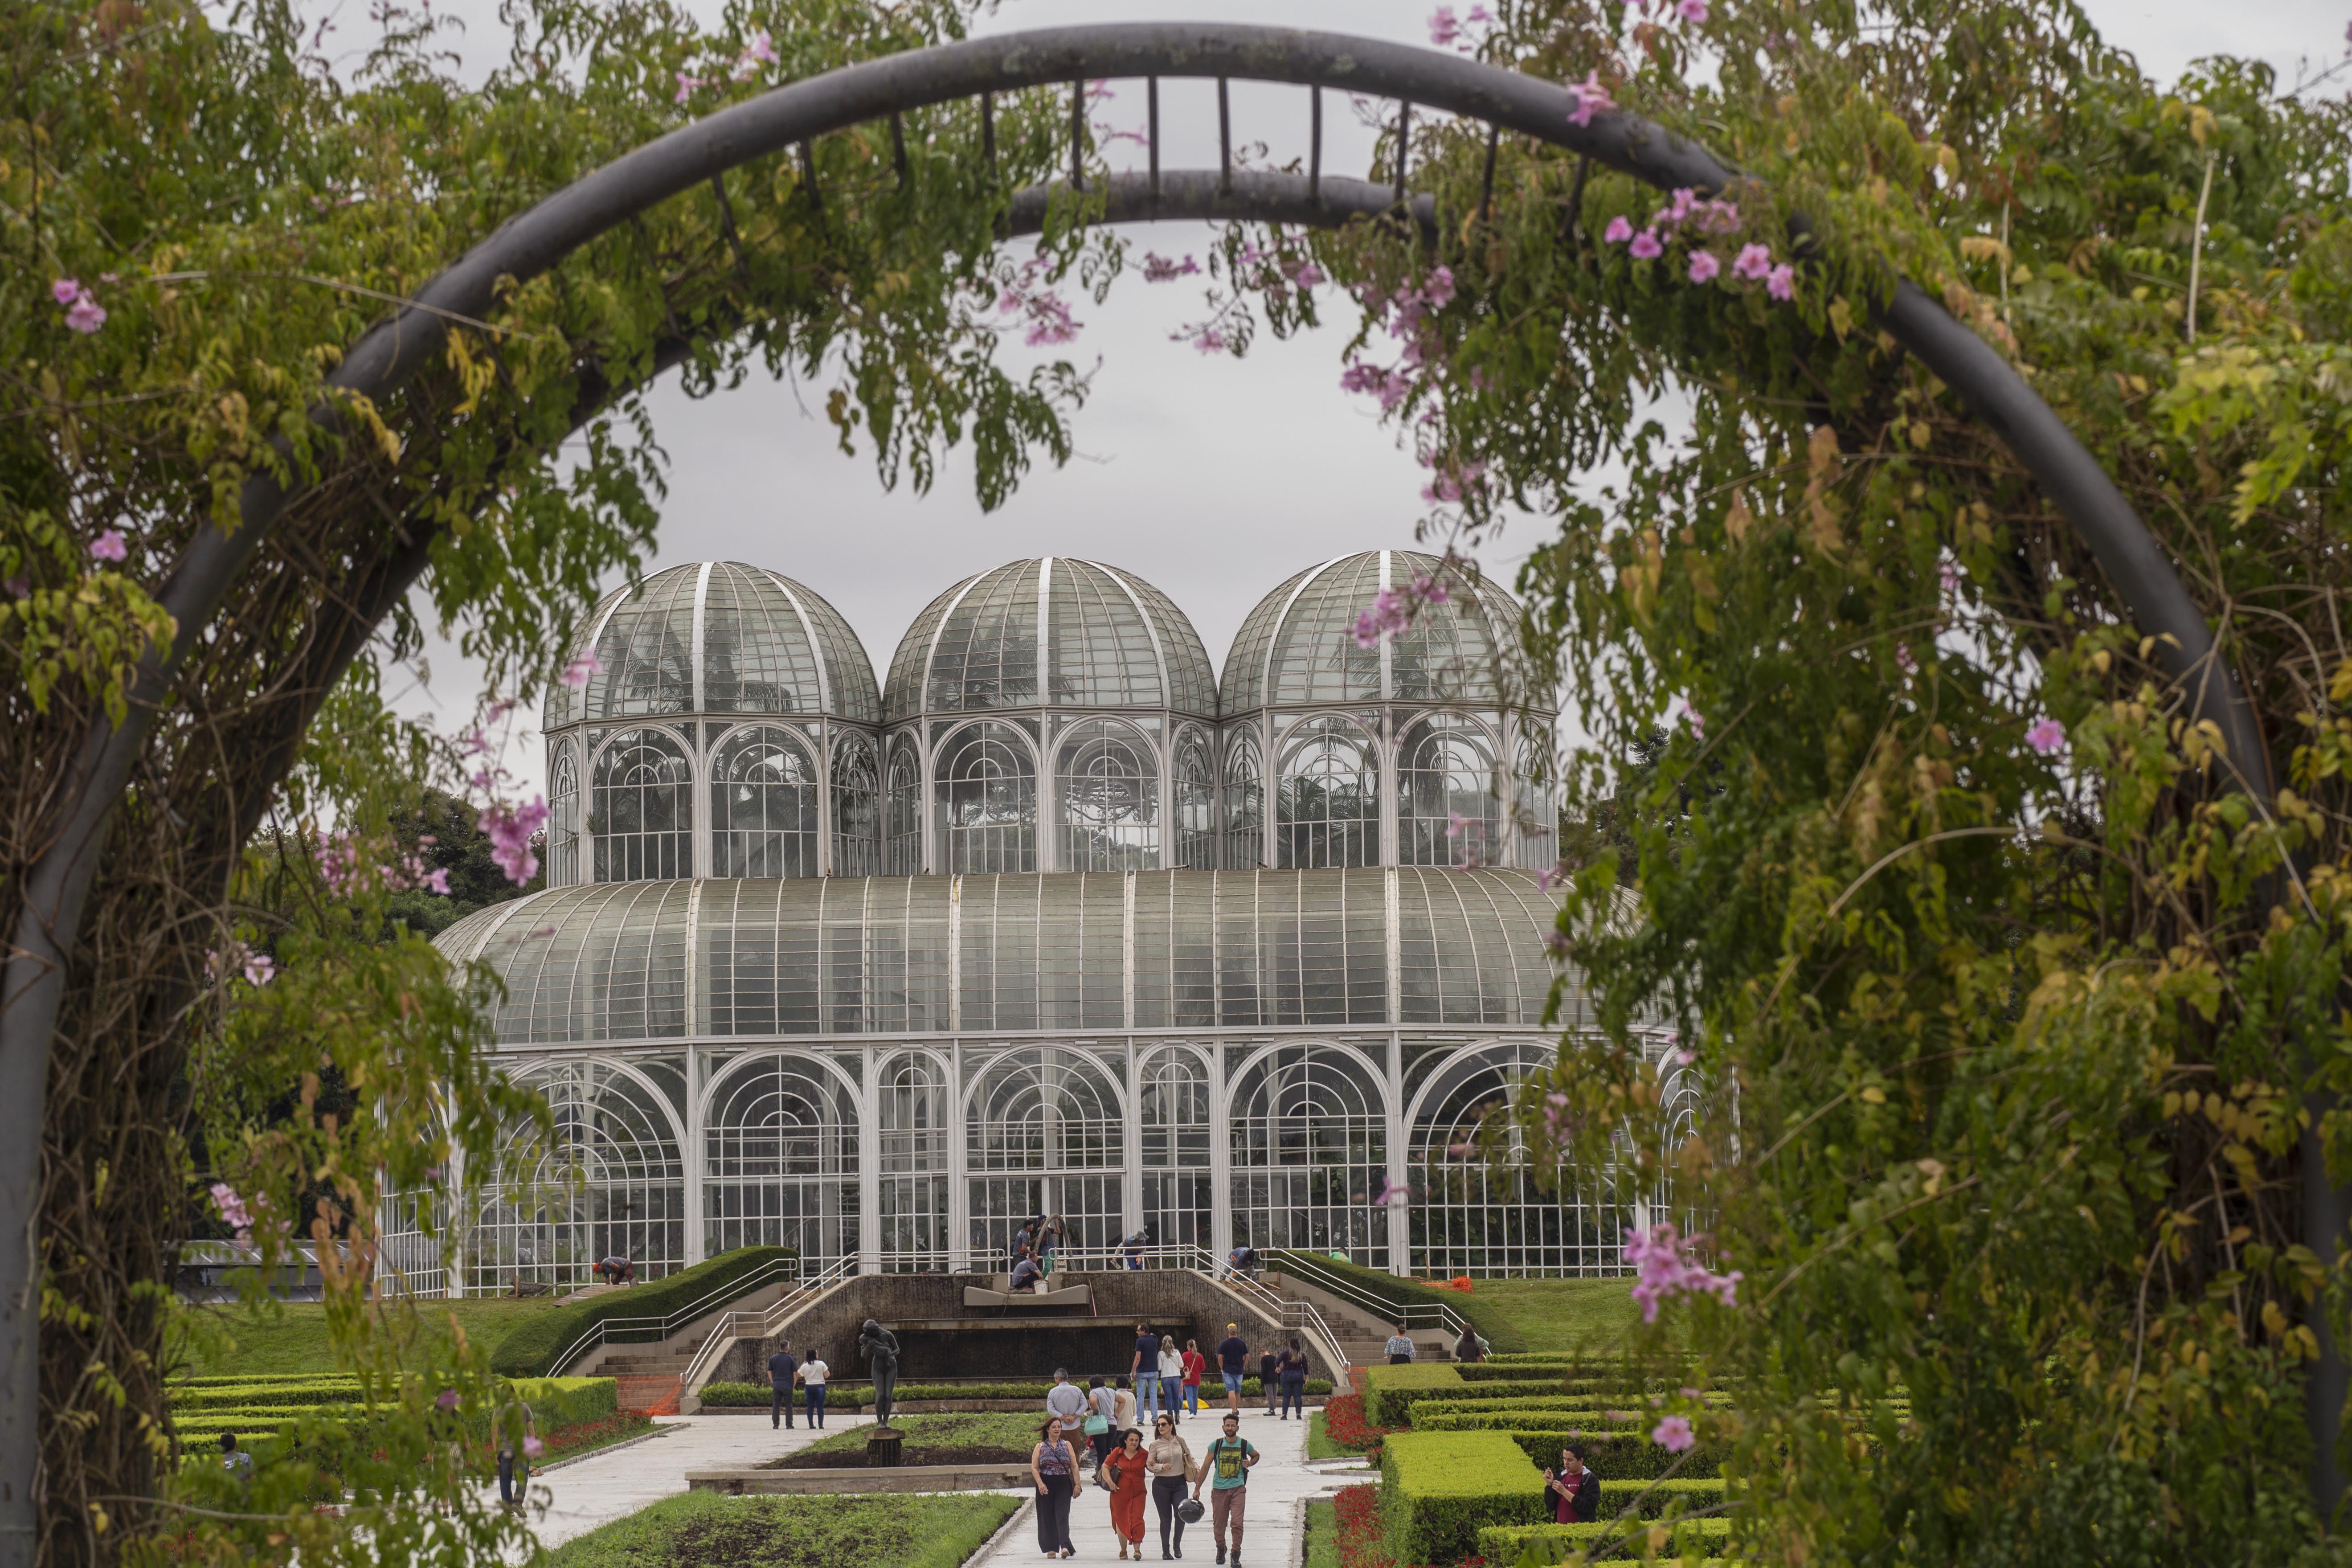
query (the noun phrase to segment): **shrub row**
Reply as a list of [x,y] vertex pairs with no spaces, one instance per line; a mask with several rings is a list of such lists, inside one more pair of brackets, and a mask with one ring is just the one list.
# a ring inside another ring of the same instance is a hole
[[[896,1401],[984,1401],[1034,1400],[1040,1405],[1053,1385],[1048,1383],[1003,1384],[901,1384],[895,1389]],[[772,1403],[770,1385],[766,1383],[713,1382],[703,1388],[700,1397],[707,1406],[767,1408]],[[870,1384],[829,1385],[827,1407],[839,1409],[864,1408],[873,1402]],[[1201,1401],[1203,1409],[1222,1405],[1224,1390],[1221,1384],[1202,1386]],[[1328,1396],[1334,1386],[1328,1379],[1309,1378],[1304,1391],[1310,1396]],[[1263,1397],[1263,1388],[1257,1377],[1244,1379],[1243,1398],[1253,1401]]]
[[[562,1373],[552,1362],[596,1324],[615,1318],[664,1318],[776,1262],[798,1258],[792,1248],[761,1247],[736,1249],[659,1280],[597,1296],[591,1300],[530,1316],[509,1331],[491,1353],[491,1371],[508,1377],[541,1377]],[[726,1303],[722,1294],[713,1310]]]
[[[1462,1374],[1474,1369],[1446,1363],[1416,1363],[1401,1365],[1376,1364],[1365,1369],[1366,1417],[1378,1426],[1409,1426],[1412,1407],[1423,1401],[1465,1402],[1475,1395],[1472,1386]],[[1559,1383],[1539,1381],[1517,1382],[1487,1381],[1474,1389],[1477,1399],[1564,1396]]]
[[1449,1307],[1473,1324],[1493,1352],[1523,1353],[1530,1350],[1524,1335],[1496,1306],[1471,1294],[1440,1289],[1319,1253],[1276,1249],[1261,1255],[1268,1267],[1280,1269],[1287,1258],[1295,1258],[1306,1266],[1341,1277],[1363,1294],[1385,1305],[1392,1314],[1410,1305],[1439,1305]]
[[1517,1446],[1500,1433],[1397,1433],[1388,1437],[1381,1447],[1381,1496],[1386,1549],[1397,1563],[1456,1563],[1474,1553],[1481,1531],[1492,1526],[1536,1524],[1549,1515],[1541,1475]]
[[1651,1479],[1674,1468],[1675,1479],[1710,1479],[1719,1477],[1721,1464],[1729,1452],[1729,1445],[1703,1436],[1686,1457],[1675,1454],[1652,1442],[1647,1426],[1610,1429],[1589,1426],[1509,1430],[1488,1433],[1429,1432],[1430,1436],[1497,1436],[1509,1439],[1540,1467],[1557,1468],[1562,1446],[1575,1443],[1590,1466],[1604,1479]]
[[1433,1413],[1426,1403],[1412,1407],[1411,1426],[1414,1430],[1437,1431],[1557,1429],[1577,1425],[1600,1429],[1628,1427],[1642,1421],[1640,1413],[1620,1409],[1582,1408],[1579,1409],[1547,1408],[1535,1411],[1450,1413]]
[[[370,1408],[347,1396],[320,1400],[289,1399],[282,1391],[263,1391],[245,1404],[234,1405],[207,1405],[184,1410],[174,1397],[173,1424],[184,1441],[193,1438],[216,1438],[222,1432],[265,1433],[307,1416],[327,1416],[351,1422],[366,1420]],[[531,1408],[538,1429],[543,1436],[566,1427],[610,1418],[617,1414],[617,1385],[613,1378],[514,1379],[513,1389]],[[483,1439],[489,1435],[490,1411],[475,1409],[460,1412],[468,1433]]]
[[[1571,1553],[1624,1535],[1624,1528],[1612,1521],[1573,1524],[1499,1525],[1484,1528],[1476,1533],[1474,1551],[1497,1568],[1513,1568],[1523,1563],[1555,1564],[1564,1562]],[[1720,1557],[1706,1557],[1710,1551],[1718,1554],[1729,1536],[1729,1522],[1718,1517],[1651,1525],[1649,1532],[1635,1531],[1632,1545],[1639,1551],[1644,1533],[1663,1531],[1667,1539],[1659,1544],[1657,1554],[1662,1559],[1701,1557],[1713,1562]]]

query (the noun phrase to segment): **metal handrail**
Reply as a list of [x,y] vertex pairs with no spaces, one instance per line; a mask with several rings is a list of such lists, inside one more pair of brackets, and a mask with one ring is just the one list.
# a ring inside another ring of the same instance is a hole
[[[737,1339],[746,1337],[766,1338],[787,1318],[805,1305],[805,1297],[828,1289],[858,1272],[858,1258],[852,1253],[835,1260],[814,1275],[802,1277],[792,1290],[768,1308],[756,1313],[733,1310],[721,1316],[694,1352],[679,1380],[681,1392],[693,1384],[699,1374]],[[756,1320],[753,1330],[744,1327],[744,1320]]]
[[606,1317],[590,1325],[553,1361],[547,1375],[559,1376],[592,1349],[624,1336],[650,1334],[654,1340],[661,1340],[711,1310],[719,1301],[731,1300],[772,1281],[777,1274],[790,1269],[796,1279],[803,1261],[796,1258],[772,1259],[740,1278],[712,1289],[685,1306],[663,1316]]
[[1378,1314],[1385,1322],[1403,1321],[1408,1327],[1433,1322],[1459,1337],[1475,1327],[1466,1319],[1444,1303],[1408,1303],[1387,1301],[1374,1295],[1369,1288],[1315,1263],[1303,1254],[1289,1253],[1270,1261],[1276,1271],[1296,1275],[1322,1290]]

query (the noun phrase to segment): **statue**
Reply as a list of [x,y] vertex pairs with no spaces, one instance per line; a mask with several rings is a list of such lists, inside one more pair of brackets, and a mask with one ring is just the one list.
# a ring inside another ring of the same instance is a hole
[[873,1383],[877,1426],[887,1428],[894,1405],[895,1386],[898,1371],[899,1346],[894,1334],[869,1317],[861,1327],[857,1345],[860,1355],[866,1360]]

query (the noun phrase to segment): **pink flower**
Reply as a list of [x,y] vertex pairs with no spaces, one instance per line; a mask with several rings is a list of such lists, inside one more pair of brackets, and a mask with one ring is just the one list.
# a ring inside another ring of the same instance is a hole
[[1605,227],[1602,237],[1607,243],[1624,243],[1633,237],[1634,231],[1628,217],[1621,214],[1612,217]]
[[1419,297],[1432,308],[1442,309],[1455,296],[1455,281],[1449,267],[1441,264],[1429,273],[1419,292]]
[[1379,1194],[1372,1201],[1377,1205],[1388,1205],[1393,1200],[1401,1200],[1409,1196],[1407,1188],[1401,1184],[1392,1184],[1384,1174]]
[[546,1449],[541,1439],[534,1436],[527,1436],[522,1439],[521,1450],[525,1458],[534,1459],[541,1458]]
[[1326,281],[1326,276],[1318,264],[1308,261],[1297,265],[1290,274],[1292,282],[1301,289],[1311,289]]
[[514,885],[525,885],[538,872],[539,861],[530,844],[532,837],[545,823],[549,812],[543,798],[536,795],[530,805],[516,806],[505,802],[495,802],[478,814],[478,828],[492,840],[492,858]]
[[1483,25],[1493,21],[1493,16],[1483,4],[1473,4],[1466,15],[1466,20],[1472,24]]
[[1720,272],[1720,261],[1711,251],[1701,250],[1693,252],[1689,258],[1688,268],[1689,280],[1695,284],[1705,284],[1714,279]]
[[1440,5],[1433,12],[1428,19],[1431,44],[1439,47],[1451,46],[1460,35],[1461,26],[1451,5]]
[[1629,254],[1636,259],[1653,259],[1663,254],[1664,246],[1655,229],[1645,229],[1633,237],[1629,245]]
[[1767,292],[1772,299],[1785,302],[1793,300],[1793,267],[1784,263],[1774,267],[1767,279]]
[[1380,642],[1406,629],[1410,620],[1404,595],[1392,587],[1379,592],[1370,606],[1360,613],[1355,624],[1353,635],[1358,647],[1368,650],[1378,647]]
[[454,1389],[444,1389],[436,1397],[435,1402],[436,1408],[445,1412],[456,1410],[459,1401],[457,1392]]
[[1197,274],[1201,269],[1192,254],[1187,254],[1180,263],[1153,253],[1146,252],[1142,271],[1147,282],[1164,282],[1181,276]]
[[74,301],[66,313],[65,321],[69,330],[85,335],[96,332],[103,324],[107,318],[107,311],[86,293]]
[[264,953],[248,953],[243,966],[243,973],[247,982],[256,986],[267,984],[274,978],[275,969],[273,958]]
[[1769,247],[1761,244],[1750,244],[1742,247],[1735,258],[1732,269],[1736,277],[1750,282],[1762,281],[1770,274],[1772,264]]
[[1916,673],[1917,667],[1916,659],[1906,644],[1897,643],[1894,656],[1895,664],[1907,675]]
[[252,1224],[251,1216],[241,1196],[226,1183],[215,1182],[208,1190],[216,1212],[224,1222],[239,1230],[249,1230]]
[[1948,595],[1958,593],[1961,579],[1959,570],[1955,563],[1949,561],[1942,561],[1938,566],[1938,581],[1941,591]]
[[604,669],[593,650],[586,650],[569,662],[559,677],[561,683],[567,687],[576,689],[583,686],[594,676],[602,673]]
[[53,300],[60,306],[70,306],[84,295],[84,289],[79,280],[71,278],[60,278],[53,281],[51,288]]
[[[1674,1453],[1684,1453],[1695,1446],[1696,1439],[1691,1421],[1680,1415],[1668,1415],[1661,1419],[1651,1434],[1652,1441]],[[1696,3],[1703,5],[1703,0],[1685,0],[1685,5]]]
[[445,868],[436,868],[424,874],[419,879],[419,884],[433,892],[444,896],[448,896],[450,891],[448,885],[448,870]]
[[89,555],[94,559],[120,563],[127,557],[127,545],[124,535],[120,530],[110,528],[105,530],[88,547]]
[[745,58],[766,63],[776,63],[780,58],[771,35],[766,29],[758,30],[745,51]]
[[1614,108],[1613,100],[1607,88],[1598,81],[1597,71],[1590,70],[1584,81],[1572,87],[1578,100],[1577,108],[1568,116],[1570,124],[1582,128],[1589,127],[1597,113],[1607,111]]
[[1075,321],[1066,303],[1055,294],[1045,293],[1034,298],[1029,303],[1031,324],[1024,342],[1030,347],[1055,345],[1075,341],[1080,324]]
[[681,70],[676,73],[677,89],[674,102],[679,106],[687,105],[695,91],[709,83],[704,79],[699,79]]
[[1451,838],[1461,837],[1470,826],[1469,820],[1458,812],[1449,812],[1446,836]]
[[1227,340],[1222,331],[1213,328],[1204,328],[1192,338],[1192,342],[1198,352],[1204,355],[1213,354],[1223,352],[1227,345]]
[[1696,25],[1705,24],[1709,18],[1709,0],[1678,0],[1675,12],[1684,22]]
[[2065,738],[2065,730],[2056,720],[2046,715],[2037,720],[2027,731],[2025,738],[2029,745],[2039,754],[2046,756],[2053,754],[2063,748]]
[[1654,1323],[1660,1305],[1668,1297],[1676,1293],[1712,1294],[1725,1306],[1736,1306],[1736,1289],[1743,1275],[1738,1271],[1718,1276],[1696,1261],[1671,1222],[1656,1225],[1647,1235],[1634,1231],[1624,1246],[1622,1257],[1636,1267],[1637,1278],[1630,1295],[1642,1307],[1644,1323]]

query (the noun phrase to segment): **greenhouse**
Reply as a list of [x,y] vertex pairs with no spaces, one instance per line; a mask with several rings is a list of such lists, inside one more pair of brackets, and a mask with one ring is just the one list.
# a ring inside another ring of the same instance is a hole
[[626,1255],[649,1277],[746,1244],[782,1245],[871,1270],[990,1267],[1031,1214],[1060,1215],[1071,1255],[1102,1257],[1139,1229],[1160,1247],[1301,1247],[1406,1273],[1616,1273],[1630,1194],[1605,1170],[1549,1179],[1461,1158],[1483,1114],[1589,1016],[1575,979],[1546,955],[1558,905],[1533,868],[1551,862],[1550,713],[1513,674],[1518,607],[1491,584],[1454,580],[1395,637],[1360,643],[1356,617],[1380,592],[1448,575],[1433,557],[1375,551],[1312,567],[1275,589],[1245,620],[1219,680],[1188,618],[1153,586],[1111,566],[1056,557],[1012,563],[947,589],[916,618],[880,682],[847,622],[814,591],[774,573],[728,562],[672,567],[603,602],[572,654],[595,673],[548,702],[549,888],[466,918],[439,938],[446,955],[497,975],[496,1046],[511,1076],[547,1095],[556,1138],[517,1128],[457,1258],[438,1257],[398,1197],[384,1264],[415,1291],[467,1293],[579,1280],[599,1257]]

